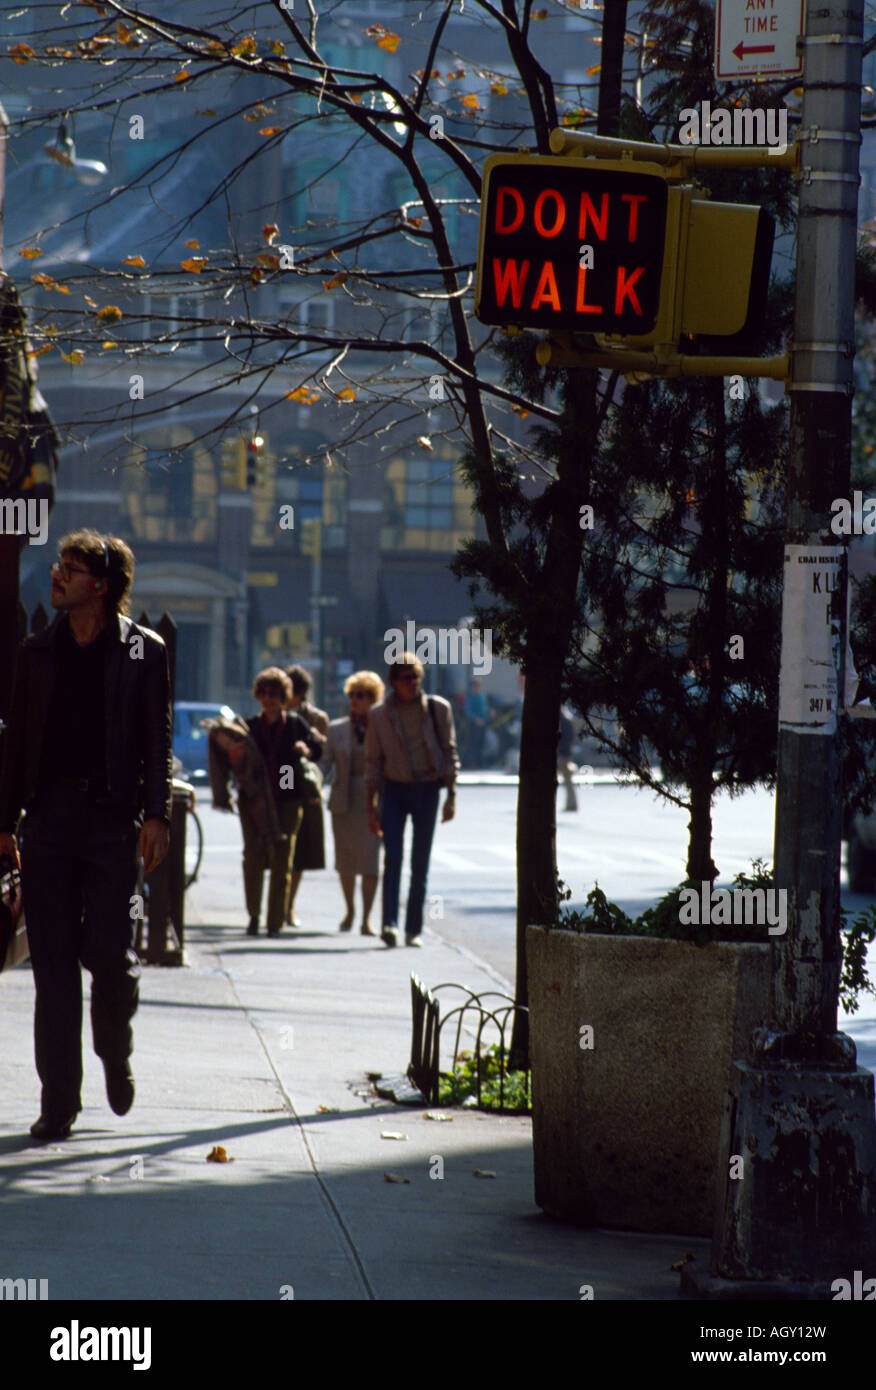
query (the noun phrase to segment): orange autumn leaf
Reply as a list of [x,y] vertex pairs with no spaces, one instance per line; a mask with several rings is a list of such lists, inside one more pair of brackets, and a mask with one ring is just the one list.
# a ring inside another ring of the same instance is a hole
[[97,302],[93,300],[90,296],[84,294],[84,300],[89,306],[93,308],[97,308]]
[[263,272],[261,268],[256,265],[251,267],[249,273],[251,282],[254,284],[258,284],[263,278]]
[[26,259],[36,259],[44,253],[40,248],[27,247],[19,250],[19,255]]
[[257,52],[257,46],[255,38],[251,35],[246,37],[238,43],[232,46],[231,50],[232,56],[249,58],[255,56]]
[[419,228],[423,225],[424,217],[409,217],[406,218],[406,224]]
[[429,451],[434,451],[434,447],[429,436],[419,436],[416,441],[420,448]]
[[481,109],[477,95],[470,93],[459,98],[462,104],[466,109],[475,110]]
[[175,81],[182,82],[189,80],[192,74],[187,70],[182,70],[175,73],[174,76]]
[[354,401],[356,398],[356,393],[351,387],[347,387],[338,393],[336,398],[340,401]]
[[122,312],[118,306],[108,305],[100,309],[97,314],[97,319],[102,322],[117,322],[121,320],[122,316]]
[[268,46],[273,55],[279,57],[285,56],[285,45],[282,41],[276,40],[270,40]]
[[263,236],[267,244],[271,245],[275,239],[279,234],[279,226],[275,223],[270,224],[265,224],[262,229]]
[[226,1149],[220,1145],[215,1145],[206,1157],[206,1161],[224,1163],[234,1161],[233,1157],[228,1156]]
[[81,350],[72,350],[69,354],[65,353],[61,350],[60,355],[65,361],[73,365],[79,365],[84,359],[85,353]]
[[25,43],[19,43],[10,47],[8,51],[12,57],[14,62],[21,64],[25,64],[32,58],[36,56],[35,51],[30,46]]
[[543,10],[533,11],[532,16],[533,20],[540,21],[546,20],[548,16],[548,10]]
[[597,75],[601,70],[601,65],[596,65],[586,69],[586,75],[591,76]]
[[517,414],[522,419],[526,417],[530,413],[527,409],[517,405],[511,405],[512,412]]
[[320,393],[305,386],[304,385],[284,393],[285,398],[306,404],[311,404],[320,398]]
[[500,95],[506,95],[508,92],[508,88],[501,82],[491,83],[490,89],[493,94]]
[[398,47],[400,42],[399,35],[385,29],[382,25],[376,24],[368,27],[365,32],[369,36],[375,39],[379,47],[387,51],[394,53]]
[[122,264],[141,268],[145,268],[146,263],[143,257],[139,255],[132,255],[127,257],[123,260]]
[[258,264],[270,270],[278,270],[280,262],[278,256],[274,254],[264,253],[260,253],[257,257]]
[[331,279],[322,282],[324,290],[329,290],[339,286],[345,284],[348,277],[347,272],[343,271],[334,275]]
[[39,349],[28,351],[27,356],[30,357],[37,357],[51,351],[52,349],[52,344],[47,344]]
[[192,239],[184,242],[185,246],[192,249],[197,250],[201,247],[198,239]]
[[180,263],[182,269],[192,273],[200,274],[204,266],[208,263],[206,257],[193,257]]
[[261,128],[258,132],[258,134],[263,137],[269,137],[281,132],[284,127],[276,126],[269,126]]
[[101,345],[102,350],[109,350],[114,348],[119,345],[113,340],[104,340]]

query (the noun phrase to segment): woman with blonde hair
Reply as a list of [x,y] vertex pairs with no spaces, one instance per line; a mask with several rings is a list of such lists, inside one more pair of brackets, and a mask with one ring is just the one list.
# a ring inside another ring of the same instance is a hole
[[352,928],[355,911],[355,883],[357,874],[362,878],[362,912],[361,935],[375,936],[370,923],[370,914],[376,891],[379,873],[380,838],[369,830],[365,795],[365,737],[370,709],[383,698],[384,684],[374,671],[359,671],[349,676],[343,688],[351,709],[349,716],[331,721],[321,763],[324,775],[334,774],[329,802],[335,846],[335,862],[347,908],[340,930],[347,931]]

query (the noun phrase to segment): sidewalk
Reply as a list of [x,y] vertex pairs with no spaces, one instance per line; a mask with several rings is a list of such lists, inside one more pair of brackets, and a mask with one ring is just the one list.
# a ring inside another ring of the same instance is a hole
[[[422,951],[388,950],[376,939],[337,933],[340,899],[332,873],[305,876],[297,909],[309,926],[274,939],[245,937],[243,905],[229,901],[217,879],[200,883],[188,894],[187,968],[144,968],[133,1061],[137,1087],[136,1105],[124,1119],[111,1114],[86,1021],[84,1107],[70,1140],[50,1147],[31,1146],[27,1132],[38,1111],[38,1084],[32,1061],[32,978],[27,967],[0,975],[0,1054],[4,1058],[0,1142],[3,1238],[0,1277],[48,1278],[50,1299],[271,1300],[294,1299],[577,1300],[583,1283],[600,1299],[676,1300],[679,1277],[668,1268],[688,1250],[707,1260],[708,1241],[679,1237],[583,1231],[549,1219],[533,1204],[530,1120],[451,1109],[452,1122],[426,1120],[424,1107],[401,1107],[375,1097],[365,1073],[404,1073],[410,1049],[410,972],[431,986],[447,980],[497,989],[496,974],[427,930]],[[206,1162],[213,1145],[223,1145],[233,1163]]]

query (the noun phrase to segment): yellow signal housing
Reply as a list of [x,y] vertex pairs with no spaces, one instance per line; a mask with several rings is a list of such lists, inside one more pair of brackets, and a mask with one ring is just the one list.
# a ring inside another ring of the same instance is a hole
[[222,484],[226,488],[242,491],[246,491],[246,450],[244,441],[241,436],[223,439],[221,448],[222,456]]
[[321,520],[317,518],[310,518],[301,522],[301,542],[300,549],[302,554],[308,555],[318,561],[321,555]]

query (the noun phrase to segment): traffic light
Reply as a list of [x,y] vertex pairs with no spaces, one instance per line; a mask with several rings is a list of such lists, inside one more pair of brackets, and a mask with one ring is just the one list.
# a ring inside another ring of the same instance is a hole
[[319,561],[321,554],[321,520],[317,518],[303,520],[300,526],[301,536],[300,549],[302,554],[311,556],[315,561]]
[[477,318],[488,324],[583,332],[608,345],[619,342],[631,348],[674,347],[693,335],[726,352],[743,348],[739,335],[752,329],[764,305],[772,248],[773,221],[760,207],[710,202],[705,190],[655,162],[629,159],[494,155],[486,161],[483,179],[476,305]]
[[222,487],[243,491],[246,486],[246,466],[244,440],[238,436],[231,438],[227,438],[222,441]]
[[266,450],[266,439],[260,432],[256,432],[246,439],[246,485],[248,489],[262,488],[268,483],[268,460]]

